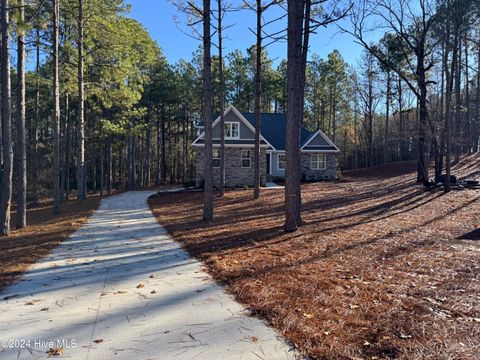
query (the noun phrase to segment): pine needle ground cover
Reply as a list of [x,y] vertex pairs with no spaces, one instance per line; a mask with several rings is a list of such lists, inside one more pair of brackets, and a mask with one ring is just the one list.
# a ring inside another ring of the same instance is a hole
[[[66,239],[75,231],[86,223],[91,214],[96,210],[100,201],[100,197],[94,196],[78,204],[75,200],[65,202],[61,208],[61,212],[58,216],[54,216],[51,203],[42,204],[37,207],[28,210],[27,215],[27,222],[28,226],[24,229],[12,231],[11,235],[7,237],[0,237],[0,290],[20,276],[28,267],[39,259],[49,254],[49,252]],[[12,224],[14,224],[15,213],[12,213]]]
[[[209,224],[202,223],[203,193],[162,194],[150,199],[150,204],[159,221],[189,252],[203,261],[215,278],[225,284],[234,295],[254,315],[264,318],[306,354],[316,359],[477,359],[480,352],[480,239],[477,232],[480,227],[480,190],[453,191],[445,195],[442,191],[425,192],[421,186],[413,184],[415,164],[403,164],[347,173],[343,182],[308,184],[303,185],[304,216],[305,226],[295,233],[283,233],[283,190],[264,190],[259,201],[252,200],[252,190],[227,191],[225,198],[215,198],[215,220]],[[452,172],[460,177],[479,178],[480,160],[479,155],[461,160]]]

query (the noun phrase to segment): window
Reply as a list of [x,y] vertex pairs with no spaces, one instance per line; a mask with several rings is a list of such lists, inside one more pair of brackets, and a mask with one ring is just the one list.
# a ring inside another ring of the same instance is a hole
[[213,168],[220,168],[220,149],[213,149],[213,155],[212,160]]
[[311,169],[314,170],[325,170],[326,168],[326,155],[324,154],[312,154],[311,157]]
[[250,150],[242,150],[241,153],[241,167],[244,168],[250,168],[251,166],[251,154]]
[[277,166],[278,170],[285,170],[286,164],[286,155],[284,154],[278,154],[277,157]]
[[239,134],[239,122],[226,122],[225,125],[225,138],[230,139],[239,139],[240,135]]

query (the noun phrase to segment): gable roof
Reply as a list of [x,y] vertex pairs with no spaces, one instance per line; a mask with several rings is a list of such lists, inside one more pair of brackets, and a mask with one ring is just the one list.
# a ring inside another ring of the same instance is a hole
[[[286,147],[286,118],[284,113],[261,113],[261,127],[260,132],[273,147],[278,151],[284,151]],[[311,137],[312,133],[302,127],[301,130],[301,146]],[[255,129],[256,121],[255,113],[241,113],[252,125]]]
[[[319,129],[319,130],[312,134],[305,143],[302,143],[300,151],[313,151],[336,152],[340,152],[339,148],[330,139],[323,131]],[[319,141],[324,140],[325,144],[310,144],[319,137]]]
[[[233,112],[239,120],[243,122],[249,129],[251,131],[255,134],[255,128],[232,104],[223,112],[225,117],[229,112]],[[204,146],[204,141],[205,133],[204,131],[193,141],[192,146]],[[260,132],[260,145],[269,147],[273,149],[275,148],[266,140],[261,131]],[[234,145],[241,145],[245,144],[249,142],[244,140],[236,139],[229,144]],[[218,115],[214,115],[212,126],[212,128],[216,126],[221,120],[221,117]],[[216,142],[214,138],[213,145],[219,145],[220,143],[218,138]],[[203,124],[201,124],[197,127],[204,128]],[[227,140],[225,143],[227,144]],[[251,144],[254,145],[254,143]]]
[[[286,117],[284,113],[261,113],[261,127],[260,131],[261,135],[261,139],[271,146],[276,151],[285,151],[286,145]],[[301,129],[300,148],[304,151],[316,151],[339,152],[338,147],[320,130],[312,133],[303,127]],[[255,132],[256,118],[255,113],[245,112],[247,113],[240,113],[234,106],[230,106],[225,112],[225,114],[233,110],[240,120],[246,120],[247,125]],[[323,137],[328,144],[328,146],[306,146],[318,136]],[[200,139],[204,138],[204,131],[192,144],[199,144],[201,143]],[[213,127],[221,120],[217,113],[214,117]],[[203,128],[203,124],[200,124],[199,128]]]

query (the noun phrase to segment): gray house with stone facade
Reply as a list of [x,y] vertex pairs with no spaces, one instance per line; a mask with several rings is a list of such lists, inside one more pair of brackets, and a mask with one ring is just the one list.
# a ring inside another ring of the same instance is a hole
[[[255,141],[255,113],[240,113],[235,107],[231,106],[225,112],[224,116],[225,130],[225,179],[227,187],[254,186],[254,158],[253,153]],[[338,157],[339,149],[321,130],[313,132],[301,128],[302,181],[334,180],[337,176]],[[263,185],[267,182],[285,177],[285,157],[286,123],[285,113],[262,113],[261,118],[261,129],[260,144],[261,152],[260,163],[261,181]],[[196,186],[201,186],[204,179],[204,152],[205,136],[202,126],[198,126],[201,132],[192,145],[196,155],[195,167],[196,171]],[[217,187],[220,182],[220,116],[213,123],[213,153],[214,183]]]

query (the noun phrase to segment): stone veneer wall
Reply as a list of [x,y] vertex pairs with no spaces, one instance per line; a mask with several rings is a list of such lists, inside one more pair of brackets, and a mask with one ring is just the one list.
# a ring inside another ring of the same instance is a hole
[[[241,154],[242,148],[233,148],[225,147],[225,161],[226,187],[250,186],[254,186],[254,165],[253,148],[244,149],[251,151],[251,168],[241,168]],[[195,148],[196,157],[195,164],[196,174],[195,181],[197,187],[201,186],[204,179],[204,153],[203,148]],[[264,148],[261,149],[260,166],[260,174],[261,184],[265,186],[266,178],[266,152]],[[214,168],[214,186],[218,187],[220,183],[220,168]]]
[[329,180],[333,180],[337,179],[337,175],[338,161],[336,154],[326,154],[327,165],[325,170],[313,170],[310,168],[311,154],[309,153],[302,153],[302,181],[310,181]]

